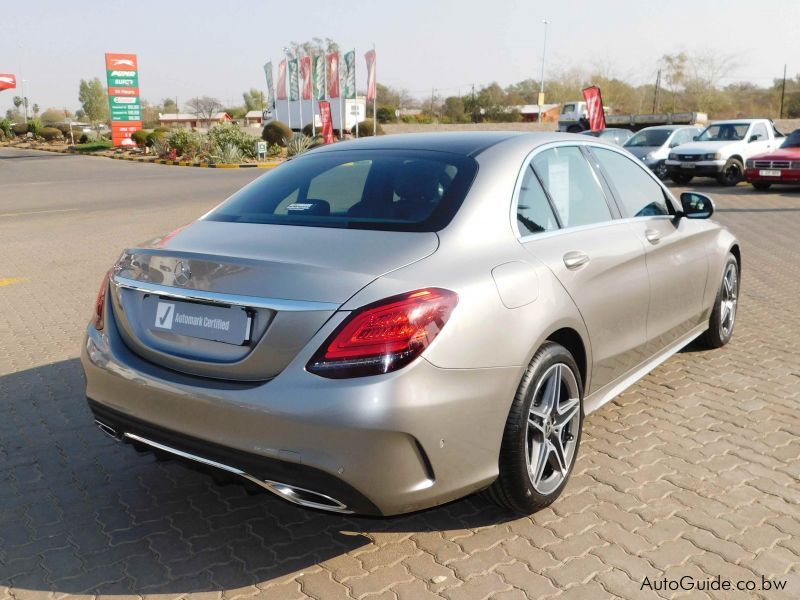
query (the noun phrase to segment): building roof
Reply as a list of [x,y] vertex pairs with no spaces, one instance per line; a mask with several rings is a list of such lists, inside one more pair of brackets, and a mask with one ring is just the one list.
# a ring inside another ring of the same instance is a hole
[[[509,112],[515,110],[522,114],[539,114],[539,106],[535,104],[527,104],[525,105],[519,105],[509,106],[507,109]],[[559,104],[545,104],[541,106],[542,112],[549,112],[549,111],[559,107]]]
[[[185,121],[206,120],[206,117],[205,117],[190,113],[165,113],[163,114],[159,113],[159,121]],[[210,120],[223,120],[231,117],[224,111],[219,111],[221,112],[214,113]]]
[[248,111],[245,115],[245,118],[249,119],[256,118],[263,118],[263,111],[257,110],[250,110],[252,111]]

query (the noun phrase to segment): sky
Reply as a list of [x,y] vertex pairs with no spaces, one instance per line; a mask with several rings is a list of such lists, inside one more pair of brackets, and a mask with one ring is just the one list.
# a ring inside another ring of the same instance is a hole
[[[545,26],[542,21],[548,20],[544,75],[575,66],[599,70],[637,84],[654,81],[659,57],[667,53],[708,51],[733,56],[737,65],[724,82],[748,81],[765,86],[781,75],[786,61],[790,77],[800,72],[800,0],[773,0],[759,3],[748,0],[570,0],[566,2],[505,0],[407,0],[396,2],[354,0],[324,1],[319,0],[228,2],[196,0],[190,3],[143,0],[37,0],[33,2],[3,0],[0,42],[0,73],[9,72],[25,79],[27,96],[43,110],[49,107],[79,108],[78,89],[80,78],[104,77],[104,52],[137,53],[139,61],[141,96],[152,103],[176,95],[181,106],[194,95],[216,96],[226,105],[242,104],[241,93],[252,87],[266,89],[262,66],[267,60],[280,61],[284,45],[317,37],[335,39],[343,50],[357,50],[357,86],[363,90],[366,74],[363,52],[376,45],[379,83],[409,90],[414,97],[429,98],[433,87],[440,96],[466,94],[474,82],[477,87],[495,81],[504,86],[528,78],[540,78]],[[19,90],[0,92],[0,116],[8,109]]]

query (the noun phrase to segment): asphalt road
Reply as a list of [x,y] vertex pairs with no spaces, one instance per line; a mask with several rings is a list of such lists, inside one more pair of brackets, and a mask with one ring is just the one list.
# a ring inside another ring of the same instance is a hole
[[[723,350],[710,352],[691,347],[678,354],[616,400],[588,418],[576,470],[562,497],[550,508],[525,519],[512,516],[475,497],[393,520],[344,517],[300,509],[268,495],[247,496],[240,486],[217,486],[209,478],[173,462],[161,463],[105,438],[94,427],[84,401],[78,344],[103,274],[124,247],[169,231],[194,219],[260,173],[253,170],[210,170],[130,163],[104,159],[0,149],[0,594],[0,599],[54,598],[76,595],[297,599],[570,598],[707,597],[705,592],[650,591],[642,582],[685,577],[753,582],[754,592],[709,593],[718,598],[800,598],[800,324],[796,307],[800,290],[800,189],[758,193],[745,186],[724,190],[702,180],[695,185],[716,197],[719,218],[740,237],[744,253],[743,286],[735,340]],[[785,591],[762,590],[763,582],[786,581]]]

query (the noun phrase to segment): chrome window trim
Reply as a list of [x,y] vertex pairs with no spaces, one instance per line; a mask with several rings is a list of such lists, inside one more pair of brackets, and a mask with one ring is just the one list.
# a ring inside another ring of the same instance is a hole
[[147,282],[143,282],[115,275],[111,279],[112,283],[118,287],[180,300],[207,302],[237,306],[291,312],[326,311],[336,311],[341,304],[335,303],[269,298],[186,289]]
[[[527,154],[519,170],[515,184],[509,211],[509,220],[512,231],[516,239],[521,243],[567,233],[584,231],[618,224],[629,219],[646,219],[654,217],[629,217],[622,215],[615,219],[612,213],[612,220],[585,225],[569,227],[561,227],[555,230],[526,235],[522,235],[516,225],[516,215],[521,185],[525,171],[537,155],[542,152],[554,148],[568,146],[577,147],[580,151],[581,147],[596,147],[613,150],[625,156],[627,154],[610,145],[589,140],[585,141],[565,140],[545,143],[535,148]],[[601,182],[596,168],[589,162],[584,153],[584,159],[605,196],[607,186],[612,194],[612,198],[605,198],[607,205],[610,200],[616,206],[617,202],[610,187]],[[652,178],[654,178],[672,201],[674,209],[676,201],[664,184],[653,174],[646,169]],[[667,217],[674,218],[674,215],[663,215],[659,217]],[[613,213],[610,206],[609,211]]]

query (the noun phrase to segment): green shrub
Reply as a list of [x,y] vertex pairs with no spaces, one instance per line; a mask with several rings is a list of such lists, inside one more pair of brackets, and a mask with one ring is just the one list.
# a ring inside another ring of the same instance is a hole
[[186,129],[175,129],[166,137],[170,148],[175,149],[179,156],[185,156],[188,158],[192,158],[197,155],[200,150],[201,144],[200,134]]
[[271,145],[276,144],[282,147],[286,146],[285,139],[292,139],[293,133],[289,126],[280,121],[274,120],[265,125],[262,132],[262,138]]
[[290,139],[286,139],[287,156],[291,158],[291,157],[299,155],[323,143],[322,137],[318,135],[313,137],[306,136],[302,134],[296,134]]
[[38,135],[47,141],[63,140],[64,136],[62,132],[58,129],[54,127],[44,127],[39,130]]
[[86,144],[89,140],[89,136],[85,133],[81,133],[79,137],[77,135],[76,138],[80,145],[81,144]]
[[209,130],[207,135],[210,142],[211,146],[220,149],[230,146],[236,147],[242,156],[249,157],[255,156],[255,147],[257,138],[248,133],[236,123],[226,122],[215,126]]
[[0,119],[0,130],[3,131],[6,138],[11,138],[13,134],[12,127],[12,123],[9,118]]
[[165,131],[163,128],[158,128],[148,134],[145,143],[147,147],[152,147],[156,139],[165,142],[167,141],[168,130]]
[[302,128],[302,134],[306,136],[312,136],[316,134],[320,128],[314,128],[310,122],[309,124],[308,124]]
[[283,149],[280,145],[276,144],[270,144],[268,148],[268,157],[278,157],[283,153]]
[[12,130],[15,136],[23,136],[27,134],[28,130],[28,123],[18,123],[12,126]]
[[155,137],[152,139],[151,148],[152,153],[160,158],[165,159],[169,157],[171,150],[165,136],[163,137]]
[[91,142],[79,144],[72,147],[74,149],[83,152],[92,152],[110,149],[114,147],[111,142],[107,140],[103,140],[101,141]]
[[6,137],[5,131],[2,129],[0,129],[0,141],[5,141]]
[[138,147],[141,148],[145,146],[147,142],[148,136],[150,132],[143,129],[135,131],[131,136],[131,139],[135,142]]
[[[359,137],[367,137],[375,135],[375,133],[372,120],[365,120],[358,123],[358,133]],[[377,135],[383,135],[384,132],[379,122],[378,124]],[[356,128],[355,126],[351,130],[351,132],[354,136],[356,133]]]
[[208,162],[214,164],[218,163],[225,164],[236,164],[240,163],[243,157],[243,153],[239,147],[232,143],[226,143],[222,145],[214,144],[208,156]]
[[39,119],[30,119],[28,123],[28,132],[32,133],[34,136],[38,137],[43,127],[42,121]]
[[376,115],[379,123],[386,123],[393,122],[397,120],[395,113],[396,110],[394,106],[388,107],[387,106],[377,108]]

